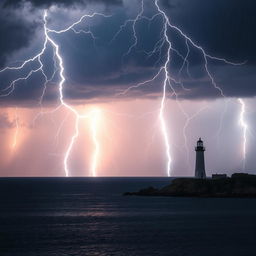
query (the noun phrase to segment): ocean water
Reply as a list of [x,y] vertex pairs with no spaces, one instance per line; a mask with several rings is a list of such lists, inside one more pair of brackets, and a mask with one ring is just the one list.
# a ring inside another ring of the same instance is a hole
[[94,256],[105,256],[109,255],[126,256],[148,256],[152,255],[183,256],[256,256],[256,199],[217,199],[195,198],[145,197],[126,197],[121,194],[127,191],[134,191],[152,185],[158,188],[171,182],[169,178],[68,178],[32,179],[0,179],[0,256],[81,256],[85,255]]

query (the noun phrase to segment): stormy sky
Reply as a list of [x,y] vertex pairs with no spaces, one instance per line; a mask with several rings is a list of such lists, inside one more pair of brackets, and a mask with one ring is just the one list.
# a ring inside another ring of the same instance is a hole
[[[7,0],[0,3],[0,69],[19,66],[25,60],[32,58],[41,51],[45,41],[43,14],[47,10],[47,27],[52,30],[63,30],[86,14],[98,13],[103,14],[84,19],[71,30],[61,33],[48,32],[57,44],[64,63],[65,82],[63,91],[65,101],[82,112],[95,107],[102,109],[102,129],[99,133],[101,147],[98,170],[99,175],[106,176],[166,176],[165,148],[158,118],[165,73],[161,72],[154,80],[139,87],[137,85],[153,78],[166,63],[168,45],[164,39],[164,16],[160,15],[153,0],[145,0],[143,13],[141,0],[76,0],[72,1],[64,0]],[[256,37],[255,33],[256,19],[255,13],[256,3],[252,0],[192,0],[159,0],[159,5],[169,19],[172,25],[177,27],[194,42],[187,41],[175,28],[168,28],[166,34],[171,43],[170,60],[167,68],[172,79],[171,89],[168,85],[165,115],[171,149],[173,175],[194,175],[194,145],[198,137],[202,135],[207,147],[207,169],[209,173],[226,171],[231,173],[235,170],[244,171],[242,151],[244,140],[242,127],[239,121],[242,106],[237,99],[242,98],[246,105],[244,117],[248,126],[246,136],[246,170],[251,172],[256,168],[254,140],[254,128],[256,117],[254,97],[256,93]],[[2,165],[0,176],[63,176],[63,159],[74,130],[74,117],[67,109],[52,112],[60,103],[58,86],[60,81],[59,64],[52,46],[48,43],[42,56],[43,70],[49,80],[46,84],[45,77],[40,71],[34,73],[27,79],[22,79],[12,85],[13,80],[28,76],[31,71],[40,68],[40,62],[36,60],[29,63],[19,70],[6,70],[0,73],[0,102],[1,106],[0,125],[2,140]],[[91,137],[90,121],[83,121],[79,128],[81,134],[76,142],[69,160],[72,175],[89,175],[90,163],[94,147]],[[214,79],[213,83],[205,68],[205,60],[200,47],[208,54],[234,63],[230,64],[220,60],[208,58],[208,70]],[[125,94],[121,93],[131,86],[136,86]],[[136,17],[140,17],[133,27],[133,21]],[[223,93],[214,88],[214,84],[221,89]],[[15,150],[9,145],[18,146]]]

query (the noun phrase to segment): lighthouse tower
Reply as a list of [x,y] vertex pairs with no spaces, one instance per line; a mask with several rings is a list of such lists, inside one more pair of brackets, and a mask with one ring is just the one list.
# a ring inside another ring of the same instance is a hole
[[195,175],[195,178],[199,178],[202,179],[206,178],[205,167],[204,155],[205,147],[203,146],[203,142],[200,137],[199,140],[197,142],[197,146],[195,147],[196,155]]

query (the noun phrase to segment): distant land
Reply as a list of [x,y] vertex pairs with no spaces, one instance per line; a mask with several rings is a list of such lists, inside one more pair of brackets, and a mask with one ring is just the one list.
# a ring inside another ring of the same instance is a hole
[[172,180],[171,184],[159,189],[153,187],[149,187],[141,190],[137,192],[127,192],[123,194],[126,196],[161,196],[184,197],[252,197],[256,198],[256,175],[254,175],[243,173],[236,173],[231,176],[231,178],[227,177],[215,179],[180,178]]

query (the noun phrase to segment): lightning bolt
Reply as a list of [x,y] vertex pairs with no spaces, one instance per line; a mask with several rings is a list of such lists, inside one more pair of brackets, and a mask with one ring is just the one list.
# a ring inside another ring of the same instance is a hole
[[[61,79],[59,85],[59,92],[61,105],[62,105],[69,110],[74,114],[76,119],[75,124],[75,132],[72,137],[64,158],[64,167],[65,173],[68,178],[69,172],[68,162],[71,152],[76,141],[79,135],[79,121],[82,119],[87,119],[93,115],[91,127],[94,145],[95,145],[95,151],[94,156],[92,162],[92,176],[96,177],[96,170],[98,161],[99,149],[99,142],[97,139],[97,123],[99,115],[99,110],[94,110],[88,115],[80,115],[77,110],[70,105],[65,102],[63,94],[63,86],[66,80],[65,78],[63,60],[60,54],[59,49],[59,45],[49,36],[49,32],[58,34],[67,32],[69,30],[73,30],[75,33],[74,27],[81,22],[84,18],[89,17],[93,17],[97,15],[106,17],[110,17],[105,15],[97,13],[90,15],[85,15],[80,18],[78,22],[73,23],[72,25],[65,29],[59,31],[50,29],[47,28],[47,11],[45,11],[44,16],[44,22],[45,34],[47,39],[52,45],[55,50],[55,53],[59,62],[60,70],[60,75]],[[91,31],[89,34],[91,35]]]
[[91,129],[92,133],[93,141],[95,147],[95,151],[93,155],[91,170],[92,176],[95,177],[97,176],[97,172],[96,174],[98,163],[99,156],[100,150],[100,146],[98,138],[97,140],[98,123],[100,118],[101,112],[101,111],[97,109],[91,112],[93,112],[91,123]]
[[171,147],[169,141],[169,137],[167,129],[167,125],[164,116],[165,105],[166,99],[166,94],[167,86],[168,82],[170,82],[169,78],[169,74],[168,67],[170,63],[170,52],[172,48],[172,45],[167,34],[168,26],[167,20],[165,18],[164,31],[164,35],[165,39],[168,44],[168,48],[167,57],[164,67],[164,73],[165,75],[163,87],[163,93],[161,101],[160,110],[159,116],[165,144],[166,148],[166,152],[167,162],[166,167],[167,175],[171,177],[171,165],[172,161],[170,149]]
[[[159,0],[153,0],[155,1],[155,5],[157,8],[158,12],[162,14],[164,18],[165,22],[165,28],[169,27],[169,28],[174,30],[180,34],[184,39],[187,47],[187,53],[185,57],[184,56],[184,61],[179,73],[180,73],[184,66],[186,62],[187,64],[187,72],[189,76],[188,68],[189,66],[188,58],[190,51],[189,45],[193,45],[192,46],[200,51],[204,59],[204,65],[206,73],[208,76],[211,83],[215,89],[219,92],[221,96],[225,98],[224,92],[223,91],[217,84],[209,69],[208,64],[208,59],[224,62],[224,63],[232,65],[241,65],[245,63],[235,63],[225,60],[227,59],[215,57],[208,54],[206,52],[201,46],[197,44],[179,28],[171,23],[169,18],[164,11],[159,5]],[[182,111],[185,115],[187,119],[185,126],[183,130],[183,133],[185,141],[185,145],[187,148],[186,144],[187,140],[185,133],[186,128],[191,120],[191,119],[187,114],[186,112]],[[170,58],[169,53],[171,49],[172,49],[171,44],[167,35],[167,29],[165,29],[165,33],[166,41],[169,45],[167,62],[170,63],[169,56]],[[165,71],[167,77],[169,77],[168,72],[168,68],[166,68]],[[169,145],[165,148],[168,150],[170,146]],[[168,169],[168,176],[170,172],[170,169]],[[165,79],[164,86],[165,87],[166,80]],[[164,135],[165,139],[166,141],[166,135]],[[162,96],[165,97],[165,95]],[[188,148],[187,151],[188,153]],[[168,161],[169,163],[169,158]]]
[[17,139],[19,132],[19,119],[17,111],[17,106],[15,109],[15,132],[13,141],[12,146],[13,151],[16,147],[17,145]]
[[[186,151],[188,156],[188,148],[187,143],[186,130],[191,120],[195,118],[202,110],[200,110],[192,116],[189,116],[180,104],[177,94],[172,83],[180,85],[183,90],[189,90],[182,85],[181,78],[178,82],[170,73],[169,68],[171,61],[171,52],[173,52],[183,59],[182,65],[178,73],[179,78],[185,65],[188,76],[191,77],[189,70],[189,63],[188,59],[190,52],[190,47],[193,47],[201,53],[204,60],[204,68],[211,84],[218,92],[221,97],[226,98],[224,92],[217,84],[209,68],[209,60],[223,62],[226,64],[236,66],[245,64],[245,62],[239,63],[234,63],[222,58],[216,57],[209,54],[202,47],[196,43],[178,27],[172,24],[169,18],[163,9],[160,7],[159,0],[153,0],[157,13],[150,18],[143,15],[144,11],[144,0],[141,0],[141,8],[137,16],[133,19],[128,19],[120,28],[111,41],[112,42],[131,22],[132,26],[133,36],[134,41],[123,57],[129,55],[134,48],[135,50],[138,42],[136,27],[136,25],[140,19],[146,19],[151,22],[156,16],[161,16],[163,20],[162,37],[155,45],[153,50],[149,52],[143,51],[149,57],[156,53],[157,53],[161,56],[164,46],[167,45],[166,58],[163,65],[159,69],[157,73],[150,79],[131,86],[122,91],[115,96],[125,95],[131,90],[139,88],[153,83],[163,72],[164,78],[162,86],[162,95],[160,103],[159,118],[165,146],[166,162],[166,170],[167,176],[171,176],[171,165],[172,161],[171,152],[171,147],[165,114],[166,101],[170,97],[167,90],[167,85],[171,88],[172,93],[175,97],[181,111],[186,118],[185,125],[183,129],[183,133]],[[178,50],[174,48],[168,34],[169,29],[175,31],[185,40],[187,51],[184,57]],[[221,128],[224,113],[222,113],[220,124]],[[157,64],[161,58],[162,57],[158,57]],[[189,162],[189,155],[188,160]]]
[[[43,90],[39,100],[39,104],[41,105],[47,88],[47,84],[53,79],[58,69],[59,71],[60,80],[58,86],[60,105],[53,111],[56,111],[62,107],[66,108],[69,111],[75,116],[75,131],[71,139],[64,157],[64,161],[63,164],[66,177],[69,177],[70,171],[68,165],[68,161],[74,145],[79,135],[79,123],[81,119],[87,119],[96,113],[96,117],[92,119],[92,128],[93,140],[96,147],[92,165],[92,172],[93,176],[96,176],[96,172],[99,150],[99,142],[97,139],[97,123],[98,119],[99,111],[91,111],[91,113],[83,115],[80,115],[78,111],[66,102],[64,98],[63,91],[64,84],[66,80],[65,75],[64,62],[62,57],[60,53],[60,48],[57,42],[51,37],[51,33],[59,34],[64,33],[70,30],[77,34],[82,33],[88,34],[94,39],[93,33],[91,31],[77,30],[76,31],[75,26],[79,24],[86,18],[92,18],[96,16],[111,17],[100,13],[94,13],[91,15],[86,14],[82,16],[79,20],[68,27],[62,30],[54,30],[48,28],[47,23],[48,11],[45,9],[43,17],[44,39],[43,47],[38,54],[31,58],[21,63],[21,65],[14,67],[7,67],[1,70],[0,69],[0,73],[7,71],[13,71],[22,70],[27,64],[36,62],[39,63],[39,68],[33,69],[25,75],[18,78],[14,80],[7,86],[2,90],[5,93],[0,94],[0,97],[6,97],[12,94],[14,91],[18,82],[29,79],[32,75],[40,71],[44,78]],[[47,48],[47,45],[51,45],[54,51],[54,55],[58,63],[58,68],[55,60],[54,65],[55,67],[52,75],[49,79],[44,71],[44,66],[42,58]],[[17,118],[16,121],[16,134],[14,138],[13,147],[16,147],[16,140],[18,128]],[[45,113],[41,112],[35,117],[34,122],[40,114],[44,114]]]
[[241,108],[239,120],[239,124],[242,128],[243,132],[243,143],[242,147],[243,161],[243,167],[245,171],[246,157],[246,153],[247,135],[248,126],[245,120],[245,116],[246,108],[245,103],[240,97],[238,100],[239,104],[240,102]]

